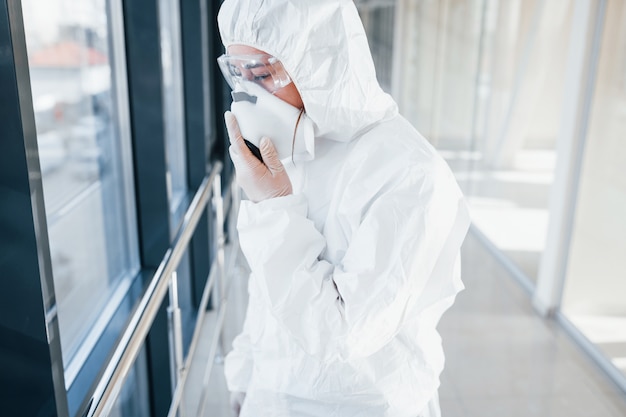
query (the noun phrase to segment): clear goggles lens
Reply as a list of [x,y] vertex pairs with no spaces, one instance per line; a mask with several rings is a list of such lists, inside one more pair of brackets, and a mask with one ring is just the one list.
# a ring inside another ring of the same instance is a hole
[[272,93],[288,85],[292,81],[279,60],[271,55],[265,54],[257,55],[222,55],[217,60],[220,68],[226,80],[232,89],[237,85],[243,82],[253,82],[261,86],[268,91]]

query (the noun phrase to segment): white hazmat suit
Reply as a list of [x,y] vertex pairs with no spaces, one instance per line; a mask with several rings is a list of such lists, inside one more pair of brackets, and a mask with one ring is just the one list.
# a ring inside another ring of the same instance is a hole
[[246,392],[240,417],[308,416],[313,417],[439,417],[437,391],[445,359],[436,325],[463,286],[460,277],[459,250],[470,223],[465,202],[449,168],[433,148],[399,113],[393,99],[379,88],[365,33],[352,0],[225,0],[217,18],[224,45],[249,45],[279,58],[301,94],[306,113],[315,127],[315,158],[310,161],[283,161],[293,187],[293,194],[257,202],[243,201],[238,221],[240,244],[251,269],[248,310],[242,333],[233,341],[233,351],[226,356],[225,371],[229,390]]

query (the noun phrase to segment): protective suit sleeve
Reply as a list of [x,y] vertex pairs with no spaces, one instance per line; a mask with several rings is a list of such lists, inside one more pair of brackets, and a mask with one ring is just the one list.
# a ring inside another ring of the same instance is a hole
[[[255,204],[246,201],[242,206],[238,225],[241,246],[250,266],[259,294],[278,321],[307,353],[323,360],[347,360],[369,356],[385,346],[398,332],[411,314],[417,314],[441,299],[452,296],[459,290],[452,273],[448,278],[432,273],[438,263],[454,263],[469,225],[469,217],[464,199],[449,172],[424,174],[415,167],[410,174],[404,176],[377,194],[367,207],[340,211],[341,221],[356,224],[353,230],[346,230],[347,249],[340,262],[333,263],[323,258],[326,240],[307,216],[307,199],[301,194],[271,199]],[[419,298],[432,276],[449,282],[438,283],[440,296]]]

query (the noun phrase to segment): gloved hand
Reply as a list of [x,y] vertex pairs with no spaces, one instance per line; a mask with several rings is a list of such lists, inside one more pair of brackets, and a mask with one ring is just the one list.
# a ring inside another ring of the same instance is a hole
[[229,152],[237,173],[237,181],[251,201],[257,202],[276,197],[292,194],[292,185],[283,165],[280,161],[276,150],[270,139],[266,137],[262,138],[260,144],[260,150],[264,162],[260,162],[250,151],[245,144],[235,117],[231,112],[225,112],[225,120],[230,140]]
[[230,402],[231,408],[234,412],[235,417],[238,417],[240,413],[246,394],[245,392],[244,392],[235,391],[230,393]]

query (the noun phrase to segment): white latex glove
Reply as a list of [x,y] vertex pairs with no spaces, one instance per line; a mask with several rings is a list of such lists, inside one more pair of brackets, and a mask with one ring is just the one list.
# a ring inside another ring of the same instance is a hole
[[246,394],[245,392],[244,392],[235,391],[230,393],[230,401],[231,409],[233,410],[235,417],[238,417],[240,413]]
[[266,137],[262,138],[260,144],[260,150],[264,162],[261,162],[252,154],[244,142],[235,116],[230,112],[225,112],[225,120],[230,140],[229,152],[237,173],[237,181],[251,201],[257,202],[276,197],[292,194],[292,185],[283,165],[280,161],[276,150],[270,139]]

